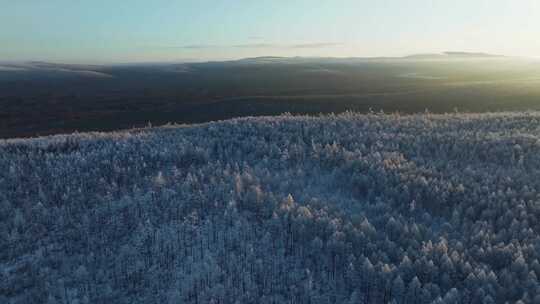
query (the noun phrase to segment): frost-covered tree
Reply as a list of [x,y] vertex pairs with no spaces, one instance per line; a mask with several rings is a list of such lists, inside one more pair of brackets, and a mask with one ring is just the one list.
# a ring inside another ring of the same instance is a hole
[[316,117],[292,116],[245,118],[193,126],[171,126],[110,133],[93,133],[0,141],[0,303],[436,303],[540,303],[540,245],[540,113],[523,113],[421,115],[345,114]]

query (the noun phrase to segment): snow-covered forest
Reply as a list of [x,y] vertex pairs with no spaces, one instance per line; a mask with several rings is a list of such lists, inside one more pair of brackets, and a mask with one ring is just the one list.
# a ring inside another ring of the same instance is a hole
[[0,141],[0,303],[360,303],[424,304],[429,303],[540,303],[540,112],[521,113],[418,115],[355,114],[351,113],[319,117],[293,116],[246,118],[188,126],[170,126],[111,133],[93,133]]

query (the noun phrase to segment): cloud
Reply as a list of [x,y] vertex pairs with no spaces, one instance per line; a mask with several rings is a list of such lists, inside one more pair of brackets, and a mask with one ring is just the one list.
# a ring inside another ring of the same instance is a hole
[[204,49],[213,49],[236,48],[255,48],[262,49],[260,48],[273,49],[311,49],[332,47],[341,46],[344,44],[342,43],[328,42],[315,42],[313,43],[291,44],[284,44],[262,43],[250,43],[227,45],[201,44],[186,45],[174,46],[165,46],[159,48],[176,49],[189,49],[193,50]]
[[285,49],[290,48],[295,49],[306,48],[323,48],[341,46],[343,45],[343,43],[327,42],[318,42],[314,43],[294,44],[282,44],[260,43],[253,43],[234,45],[231,47],[240,48],[276,48]]
[[308,43],[292,45],[291,48],[322,48],[331,47],[342,46],[343,44],[344,43],[339,43],[323,42],[319,42],[317,43]]
[[209,45],[201,44],[198,44],[194,45],[187,45],[183,46],[169,47],[170,48],[175,48],[192,49],[207,49],[214,48],[218,48],[221,46],[215,45]]
[[274,48],[279,47],[278,45],[265,43],[250,43],[248,44],[244,44],[234,45],[231,47],[240,48]]

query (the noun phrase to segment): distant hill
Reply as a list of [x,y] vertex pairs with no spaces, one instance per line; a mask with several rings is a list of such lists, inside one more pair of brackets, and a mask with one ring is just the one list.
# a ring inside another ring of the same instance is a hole
[[444,54],[448,56],[455,57],[471,57],[476,58],[487,57],[491,58],[492,57],[506,57],[502,55],[501,55],[477,52],[445,52]]
[[437,53],[414,54],[400,57],[349,57],[345,58],[335,57],[288,57],[268,56],[248,58],[237,60],[240,62],[261,63],[296,62],[294,63],[305,62],[347,62],[362,61],[385,60],[416,59],[445,59],[468,58],[500,58],[506,56],[479,52],[469,52],[447,51],[449,52]]
[[[248,63],[259,64],[282,63],[296,63],[317,62],[321,63],[371,61],[375,60],[424,59],[440,59],[463,58],[489,58],[504,57],[506,56],[477,52],[449,52],[437,53],[414,54],[400,57],[299,57],[265,56],[244,58],[236,60],[215,61],[201,62],[187,62],[181,64],[206,64],[225,63],[229,64]],[[111,66],[122,67],[164,67],[176,64],[173,63],[156,63],[134,64],[108,65],[70,64],[38,61],[20,62],[0,62],[0,67],[7,71],[8,69],[24,69],[29,71],[33,70],[66,71],[93,71],[98,72]]]
[[18,63],[10,63],[0,64],[0,72],[19,72],[14,75],[24,76],[41,75],[45,77],[62,78],[82,77],[99,78],[107,78],[113,76],[102,72],[108,67],[100,65],[67,64],[36,61]]
[[103,65],[70,64],[39,62],[19,63],[5,62],[0,64],[0,138],[42,135],[75,131],[114,130],[144,126],[150,122],[155,125],[171,122],[180,123],[197,123],[243,116],[276,115],[286,112],[299,114],[338,113],[348,110],[363,112],[375,111],[416,113],[428,109],[433,112],[453,112],[455,108],[464,111],[526,110],[540,108],[540,65],[538,61],[501,57],[478,53],[449,52],[441,54],[412,55],[407,57],[340,58],[292,57],[261,57],[217,62]]
[[473,52],[446,52],[442,53],[436,53],[418,54],[408,55],[401,58],[408,59],[452,59],[475,58],[495,58],[506,57],[504,56],[485,53]]

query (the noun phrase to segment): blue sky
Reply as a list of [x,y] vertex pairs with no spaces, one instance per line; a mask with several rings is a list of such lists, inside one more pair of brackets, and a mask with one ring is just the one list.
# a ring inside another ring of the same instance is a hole
[[392,0],[367,1],[361,0],[276,0],[268,1],[246,0],[129,0],[0,0],[0,61],[43,60],[63,62],[140,62],[229,59],[266,55],[289,56],[391,56],[452,50],[487,52],[523,56],[540,56],[540,1],[534,0]]

